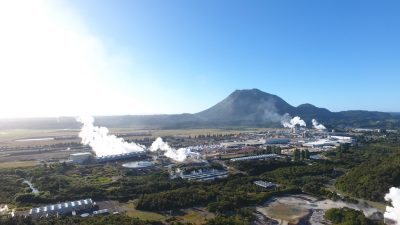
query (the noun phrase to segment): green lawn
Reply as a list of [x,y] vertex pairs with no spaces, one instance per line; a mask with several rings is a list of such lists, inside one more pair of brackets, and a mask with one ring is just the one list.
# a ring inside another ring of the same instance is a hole
[[134,201],[129,201],[129,202],[121,206],[126,209],[126,213],[128,216],[138,218],[142,220],[159,221],[164,221],[166,218],[167,217],[163,215],[158,213],[145,211],[138,210],[135,208],[135,204]]

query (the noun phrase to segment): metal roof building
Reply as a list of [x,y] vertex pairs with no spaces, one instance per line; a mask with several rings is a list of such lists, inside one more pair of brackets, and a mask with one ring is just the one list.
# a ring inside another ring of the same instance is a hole
[[71,213],[74,211],[78,211],[90,209],[94,208],[95,204],[92,199],[85,199],[83,200],[74,201],[68,202],[60,203],[52,205],[42,206],[44,207],[32,208],[30,211],[30,215],[36,217],[59,214],[63,214],[63,215]]
[[257,181],[254,181],[254,184],[261,187],[268,189],[277,187],[277,185],[275,183],[263,181],[261,180]]
[[88,152],[84,152],[82,153],[75,153],[70,155],[70,159],[71,159],[73,163],[77,163],[80,164],[84,163],[88,161],[92,158],[92,153]]
[[290,139],[288,138],[270,138],[266,140],[265,144],[268,145],[274,145],[283,144],[285,145],[290,143]]
[[180,176],[182,179],[193,180],[205,181],[210,180],[219,179],[228,177],[228,172],[224,170],[211,169],[207,170],[201,169],[200,170],[194,171],[188,174],[181,173]]
[[261,139],[262,140],[248,140],[236,142],[225,142],[220,144],[221,147],[226,148],[239,148],[249,146],[254,146],[252,147],[261,146],[264,144],[265,144],[265,140]]
[[93,215],[96,215],[94,216],[99,215],[103,215],[110,214],[109,210],[107,209],[103,209],[101,210],[93,211]]
[[111,155],[96,157],[96,162],[99,163],[107,162],[112,161],[127,159],[139,157],[146,155],[144,151],[141,152],[135,152],[125,153],[121,154]]
[[279,155],[275,154],[262,154],[264,155],[259,155],[243,157],[230,159],[230,161],[234,162],[239,161],[255,160],[264,159],[274,159],[279,157]]

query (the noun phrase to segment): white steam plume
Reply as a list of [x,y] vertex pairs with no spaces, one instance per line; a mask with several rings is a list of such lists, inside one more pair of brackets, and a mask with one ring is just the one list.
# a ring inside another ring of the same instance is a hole
[[151,151],[155,151],[159,150],[163,151],[165,156],[174,160],[182,162],[182,161],[186,160],[187,157],[197,157],[200,155],[197,153],[193,152],[188,148],[181,148],[177,149],[171,148],[168,144],[168,143],[163,141],[162,138],[158,137],[152,144],[150,148],[148,149]]
[[83,124],[83,126],[79,135],[82,140],[82,144],[87,145],[91,147],[98,157],[109,155],[113,155],[118,154],[134,152],[140,152],[145,151],[145,146],[139,144],[126,142],[121,138],[119,138],[114,135],[110,135],[109,131],[106,127],[102,127],[94,126],[94,118],[89,116],[81,117],[76,119]]
[[[109,134],[109,130],[105,127],[93,126],[94,118],[89,116],[77,118],[77,120],[83,124],[83,126],[79,135],[82,140],[82,144],[87,145],[91,147],[98,157],[125,153],[146,151],[146,147],[142,145],[132,142],[127,142],[122,139],[115,136]],[[151,146],[148,150],[151,151],[155,151],[159,150],[163,151],[165,156],[174,160],[181,162],[185,160],[189,157],[198,157],[199,154],[191,151],[190,148],[182,148],[176,149],[172,148],[165,142],[159,137],[153,142]]]
[[307,123],[298,116],[291,118],[289,114],[285,114],[282,119],[281,123],[284,127],[289,128],[293,128],[297,125],[305,127]]
[[324,125],[319,123],[316,119],[312,119],[313,128],[317,130],[325,130],[326,128]]
[[389,192],[385,197],[385,200],[391,203],[393,207],[388,206],[386,207],[386,211],[384,215],[385,218],[388,219],[392,220],[396,222],[396,225],[400,225],[400,188],[392,187]]

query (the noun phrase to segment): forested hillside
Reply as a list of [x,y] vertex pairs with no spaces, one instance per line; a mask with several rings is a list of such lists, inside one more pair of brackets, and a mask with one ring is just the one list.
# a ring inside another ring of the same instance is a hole
[[328,210],[325,215],[325,218],[331,221],[333,225],[384,225],[384,223],[382,222],[377,222],[367,218],[365,216],[361,211],[353,210],[355,209],[343,208],[339,209],[335,208]]
[[363,198],[375,201],[383,202],[385,193],[387,193],[390,187],[396,186],[400,186],[400,143],[398,135],[387,134],[385,141],[381,141],[377,144],[369,144],[359,148],[355,148],[351,151],[342,153],[342,158],[346,157],[353,160],[355,162],[362,162],[353,167],[343,176],[338,179],[336,183],[337,188],[355,197]]
[[388,192],[389,188],[393,186],[400,186],[400,154],[393,157],[389,157],[377,158],[373,160],[370,160],[356,167],[344,176],[339,179],[336,184],[337,188],[358,197],[376,201],[383,201],[384,194]]

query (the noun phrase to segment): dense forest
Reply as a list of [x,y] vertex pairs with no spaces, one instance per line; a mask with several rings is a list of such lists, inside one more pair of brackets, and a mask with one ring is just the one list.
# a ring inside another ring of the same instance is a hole
[[[106,199],[121,200],[138,198],[143,194],[155,193],[163,191],[177,189],[189,185],[185,180],[170,180],[167,173],[163,172],[156,172],[140,176],[124,176],[123,172],[117,165],[111,164],[103,166],[83,166],[60,164],[53,164],[43,167],[36,167],[28,169],[22,169],[2,171],[4,175],[0,179],[4,180],[2,187],[0,189],[0,195],[7,196],[1,199],[6,203],[14,202],[18,206],[31,206],[74,199],[91,198],[99,200]],[[23,178],[31,180],[40,191],[38,195],[31,193],[27,185],[22,183]]]
[[226,179],[214,181],[215,182],[195,182],[188,186],[179,189],[150,194],[145,194],[140,197],[137,206],[138,209],[150,210],[154,211],[175,209],[189,207],[196,205],[207,206],[210,211],[222,213],[234,211],[248,205],[258,204],[260,203],[269,197],[287,193],[296,193],[300,191],[294,187],[283,187],[276,190],[267,190],[259,187],[251,183],[257,178],[241,175],[235,175]]
[[[84,225],[160,225],[165,224],[157,221],[146,221],[140,220],[136,218],[132,218],[125,215],[109,215],[111,216],[91,217],[87,218],[73,217],[53,217],[38,219],[33,219],[29,217],[20,217],[18,216],[13,218],[9,217],[0,217],[0,224],[3,225],[73,225],[77,224]],[[251,214],[242,213],[235,216],[218,216],[209,220],[204,223],[204,225],[250,225],[252,218]],[[185,223],[173,221],[169,221],[169,225],[193,225],[190,223]]]
[[163,225],[159,222],[155,222],[143,221],[135,218],[131,218],[127,216],[123,215],[114,215],[110,216],[92,217],[87,218],[75,217],[53,217],[38,219],[33,219],[30,217],[19,217],[19,216],[12,218],[8,217],[0,218],[0,224],[3,225],[73,225],[77,224],[86,225]]
[[[2,170],[3,176],[1,177],[3,184],[0,189],[0,194],[4,203],[12,203],[20,207],[28,207],[74,199],[91,198],[98,200],[109,199],[123,201],[134,199],[139,199],[138,208],[155,211],[168,210],[199,205],[208,206],[217,211],[235,210],[245,205],[258,203],[275,193],[298,192],[297,187],[292,185],[284,185],[278,190],[266,190],[256,186],[251,182],[261,178],[256,176],[236,175],[230,176],[229,178],[212,182],[190,182],[183,180],[171,180],[166,172],[153,172],[145,175],[135,176],[125,176],[118,166],[113,165],[97,166],[92,167],[61,164],[53,164],[47,166],[13,170]],[[31,180],[39,190],[39,194],[32,194],[27,185],[22,183],[23,178]],[[276,170],[276,166],[264,166],[264,171]]]
[[[346,158],[351,159],[356,162],[360,162],[349,169],[347,173],[339,178],[335,184],[338,189],[347,193],[353,196],[370,200],[384,202],[384,196],[392,186],[400,186],[400,140],[398,139],[398,135],[388,135],[385,140],[381,140],[377,143],[370,144],[365,146],[353,148],[341,155],[342,159]],[[346,163],[348,167],[352,163]]]
[[325,214],[325,218],[331,221],[333,225],[384,225],[384,223],[382,222],[377,222],[369,219],[365,217],[365,216],[361,211],[353,210],[355,209],[343,208],[339,209],[335,208],[333,209],[329,209]]
[[338,179],[336,183],[336,187],[356,197],[358,197],[376,201],[383,201],[384,194],[388,192],[389,188],[393,186],[400,186],[400,155],[395,156],[379,158],[365,162],[351,170],[344,176]]
[[1,202],[5,203],[9,203],[13,201],[15,196],[19,193],[25,193],[29,191],[29,190],[25,189],[27,188],[23,183],[23,179],[20,177],[14,174],[15,173],[11,170],[0,170],[0,198]]

